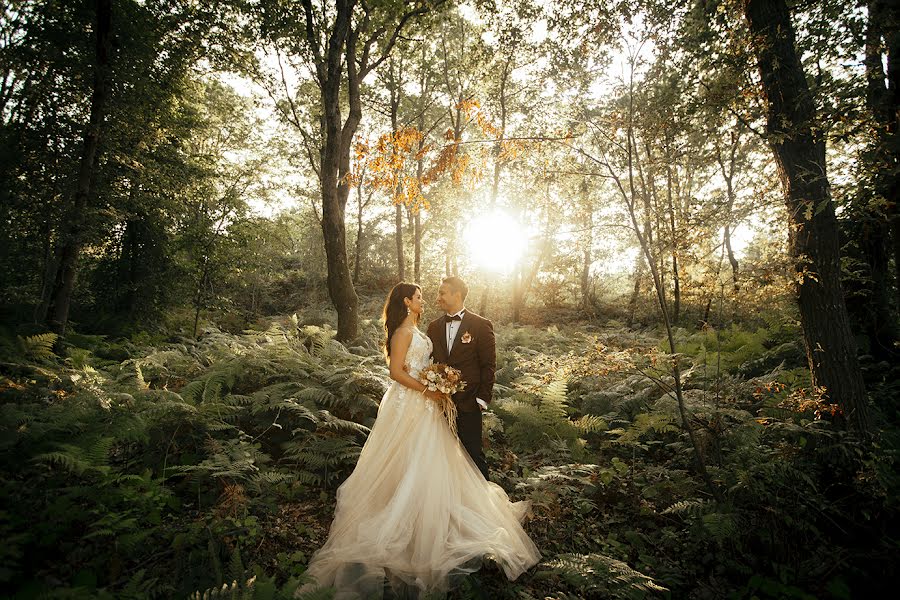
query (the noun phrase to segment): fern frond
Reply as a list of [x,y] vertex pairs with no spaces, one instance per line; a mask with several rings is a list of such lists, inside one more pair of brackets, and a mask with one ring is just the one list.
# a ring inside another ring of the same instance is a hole
[[564,419],[567,414],[567,394],[568,386],[566,380],[554,380],[543,389],[541,396],[540,410],[543,414],[552,419]]
[[608,430],[608,424],[601,418],[595,415],[586,415],[573,422],[574,427],[581,433],[588,433]]
[[110,451],[115,441],[113,437],[100,437],[91,446],[85,449],[85,456],[90,463],[95,466],[103,466],[107,464]]
[[26,357],[36,360],[43,360],[56,357],[53,348],[58,339],[58,334],[50,332],[26,337],[18,336],[19,343]]
[[633,569],[623,562],[599,553],[591,554],[562,554],[555,560],[546,563],[554,573],[559,574],[570,583],[588,591],[607,594],[617,598],[630,598],[637,595],[641,597],[654,592],[667,592],[668,589],[658,584],[650,577]]
[[277,406],[294,414],[298,417],[309,421],[313,423],[318,424],[320,420],[318,413],[311,410],[305,406],[298,404],[294,399],[290,398],[280,402]]
[[661,514],[688,514],[692,516],[695,516],[702,512],[703,509],[708,506],[708,503],[702,500],[684,500],[675,503],[661,512]]
[[190,382],[181,389],[179,394],[185,403],[197,406],[202,400],[203,394],[205,387],[205,382],[201,380],[196,380]]
[[353,421],[338,418],[325,411],[321,411],[321,420],[319,424],[319,429],[331,431],[338,433],[360,433],[367,436],[371,430],[367,427]]
[[337,397],[332,393],[326,389],[318,387],[307,387],[297,393],[295,397],[299,400],[305,402],[311,402],[318,406],[332,407],[337,401]]
[[702,520],[704,527],[712,536],[715,540],[721,544],[732,538],[737,532],[737,524],[733,515],[728,513],[713,512],[703,515]]

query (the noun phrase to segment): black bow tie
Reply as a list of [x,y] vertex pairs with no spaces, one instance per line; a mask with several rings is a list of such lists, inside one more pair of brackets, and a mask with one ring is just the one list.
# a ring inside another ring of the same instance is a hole
[[461,321],[463,317],[459,314],[455,314],[457,315],[448,315],[447,318],[448,321]]

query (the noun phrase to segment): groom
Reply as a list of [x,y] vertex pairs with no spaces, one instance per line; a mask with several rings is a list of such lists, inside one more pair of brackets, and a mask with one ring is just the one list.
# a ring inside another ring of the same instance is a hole
[[491,400],[496,368],[495,341],[492,322],[465,309],[464,303],[468,292],[466,284],[459,277],[446,277],[439,288],[437,304],[446,314],[428,324],[427,333],[433,344],[433,362],[446,364],[459,370],[466,385],[464,390],[452,396],[458,410],[457,427],[458,435],[463,445],[484,477],[488,480],[488,470],[482,446],[482,412]]

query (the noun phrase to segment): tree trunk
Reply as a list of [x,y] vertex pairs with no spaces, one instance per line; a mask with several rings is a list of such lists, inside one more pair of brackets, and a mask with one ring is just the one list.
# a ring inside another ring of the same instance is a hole
[[42,323],[47,322],[48,318],[52,291],[52,285],[56,278],[56,274],[58,267],[54,250],[53,237],[53,229],[51,221],[48,217],[43,223],[44,257],[44,266],[42,274],[40,298],[40,302],[36,308],[33,317],[35,323]]
[[718,142],[716,142],[716,158],[723,178],[726,184],[726,223],[724,229],[724,245],[732,271],[732,281],[733,291],[737,294],[739,290],[739,282],[738,278],[739,264],[734,254],[731,243],[731,225],[732,213],[736,197],[733,182],[735,172],[736,156],[740,140],[739,133],[731,131],[731,145],[729,149],[729,159],[727,168]]
[[[421,219],[421,209],[416,209],[414,217],[414,278],[415,282],[421,282],[421,245],[423,230]],[[422,181],[424,170],[424,158],[420,158],[417,162],[417,181]],[[419,151],[420,155],[424,146],[424,135],[419,144]]]
[[405,277],[405,262],[403,238],[403,224],[402,205],[398,202],[395,206],[395,240],[397,263],[397,282],[404,281]]
[[[867,284],[869,299],[853,312],[869,339],[872,353],[882,359],[889,359],[895,356],[895,344],[898,338],[895,314],[891,306],[890,279],[889,269],[890,255],[891,221],[879,211],[863,206],[864,215],[859,227],[852,228],[869,270],[871,284]],[[881,26],[884,22],[885,12],[881,2],[870,0],[867,5],[868,19],[866,35],[865,58],[867,89],[866,99],[877,133],[871,158],[875,195],[891,198],[891,179],[896,177],[897,157],[891,155],[890,123],[891,119],[886,106],[889,91],[885,86],[885,74],[882,61]]]
[[866,393],[841,287],[838,228],[825,167],[825,144],[814,132],[815,107],[796,48],[793,26],[785,0],[747,0],[744,9],[751,33],[768,110],[767,127],[789,214],[789,250],[795,262],[797,295],[813,386],[824,388],[830,399],[840,406],[851,427],[864,433],[870,428]]
[[360,181],[357,190],[357,233],[355,247],[354,269],[352,278],[353,284],[357,284],[359,280],[360,270],[360,263],[362,254],[363,234],[363,181]]
[[583,211],[583,217],[582,221],[586,230],[582,239],[582,267],[580,281],[581,300],[582,310],[587,314],[592,313],[591,283],[590,268],[592,261],[593,231],[593,212],[587,178],[583,178],[580,185],[580,193],[581,207]]
[[111,0],[95,0],[95,56],[93,88],[89,123],[85,131],[79,170],[71,211],[65,224],[57,261],[58,267],[48,313],[48,324],[60,337],[65,333],[77,271],[77,262],[80,254],[87,218],[86,214],[98,163],[98,148],[106,110],[111,33]]
[[636,311],[637,303],[640,293],[642,281],[644,275],[645,263],[643,255],[639,253],[636,258],[634,281],[633,289],[628,306],[628,318],[627,323],[630,328],[633,325]]
[[139,268],[142,258],[139,252],[140,239],[144,233],[141,218],[129,218],[126,222],[123,237],[122,253],[120,259],[118,280],[123,284],[124,291],[116,294],[116,309],[118,313],[128,315],[129,320],[134,317],[137,305],[137,291],[139,275]]
[[208,281],[209,260],[207,255],[204,258],[203,267],[199,276],[193,304],[194,304],[195,312],[193,327],[193,338],[198,339],[199,316],[203,307],[203,293]]
[[514,280],[513,301],[513,322],[518,323],[520,322],[521,311],[525,306],[527,295],[530,291],[543,263],[550,256],[552,249],[552,239],[549,234],[543,241],[534,262],[529,270],[523,275],[522,269]]
[[421,244],[422,234],[421,211],[417,209],[414,216],[414,278],[415,282],[421,281]]
[[[355,3],[342,1],[337,3],[334,26],[330,34],[319,79],[323,111],[324,143],[321,149],[320,181],[323,201],[322,212],[322,225],[327,265],[327,288],[338,318],[337,341],[347,341],[356,337],[358,332],[358,298],[354,288],[347,258],[344,216],[349,189],[345,175],[349,172],[350,143],[361,118],[361,107],[359,103],[359,80],[356,65],[355,39],[350,26]],[[346,122],[342,122],[341,109],[343,72],[345,51],[350,60],[346,61],[349,110]]]
[[738,278],[739,268],[739,264],[734,254],[731,243],[731,237],[730,224],[726,224],[724,228],[723,239],[726,252],[732,271],[732,282],[733,290],[736,295],[739,291],[739,283]]
[[[397,263],[397,282],[405,281],[405,262],[403,234],[403,203],[396,201],[403,191],[402,186],[402,173],[397,173],[397,185],[391,190],[395,205],[395,243]],[[397,65],[398,70],[395,76],[395,61],[391,57],[389,64],[387,85],[390,96],[390,119],[392,136],[396,136],[399,128],[398,119],[399,107],[401,99],[402,73],[402,65]],[[395,145],[392,141],[392,152],[396,154]]]
[[679,272],[678,249],[676,230],[676,219],[673,198],[673,181],[669,140],[667,138],[666,143],[666,188],[667,208],[669,215],[669,222],[671,238],[671,257],[673,284],[673,303],[672,322],[676,324],[679,322],[681,306],[681,289]]

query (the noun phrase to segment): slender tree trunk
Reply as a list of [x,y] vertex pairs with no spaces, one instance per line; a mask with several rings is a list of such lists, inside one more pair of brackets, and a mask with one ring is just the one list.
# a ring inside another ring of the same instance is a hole
[[590,275],[590,268],[592,260],[592,255],[590,247],[586,245],[582,251],[582,270],[580,280],[582,310],[586,313],[592,312],[592,308],[590,284],[591,280]]
[[681,419],[683,429],[688,435],[691,442],[698,471],[711,494],[718,502],[722,501],[721,492],[712,480],[706,467],[704,455],[687,413],[684,400],[680,366],[680,357],[677,352],[661,273],[654,251],[647,194],[642,192],[645,212],[644,230],[643,235],[638,219],[636,204],[636,190],[634,173],[635,157],[639,155],[634,133],[633,78],[633,62],[629,87],[629,96],[626,147],[626,160],[628,176],[626,186],[618,178],[614,178],[627,206],[629,218],[650,272],[667,335],[671,356],[671,370],[674,382],[674,394]]
[[549,234],[543,241],[534,262],[528,272],[520,271],[520,276],[516,278],[517,285],[514,287],[513,302],[513,321],[519,324],[520,320],[521,311],[525,306],[527,296],[531,289],[543,263],[550,255],[552,248],[551,239]]
[[579,189],[581,206],[583,213],[582,221],[586,230],[581,241],[582,247],[582,265],[580,281],[581,300],[582,310],[586,313],[592,313],[592,302],[590,268],[592,261],[593,231],[593,210],[587,178],[582,178]]
[[642,254],[638,253],[635,262],[635,269],[633,290],[628,305],[628,319],[627,323],[630,328],[633,324],[635,319],[637,304],[640,294],[642,282],[644,276],[645,264],[645,260]]
[[95,56],[93,88],[89,123],[85,131],[79,171],[71,211],[64,228],[59,251],[58,267],[49,309],[48,325],[59,335],[63,335],[66,330],[77,271],[77,264],[81,249],[87,218],[86,214],[98,163],[98,149],[106,112],[112,17],[111,0],[95,0]]
[[725,249],[732,271],[732,284],[735,294],[739,292],[739,282],[738,278],[739,268],[739,264],[732,249],[730,224],[726,224],[724,228],[723,239]]
[[363,185],[363,181],[360,181],[357,191],[357,233],[355,246],[354,269],[352,279],[353,283],[357,284],[359,280],[360,270],[360,263],[362,255],[363,237]]
[[123,245],[122,268],[124,272],[122,279],[125,285],[124,293],[118,299],[118,309],[128,315],[129,319],[133,317],[136,311],[137,303],[137,288],[139,284],[139,267],[141,260],[139,251],[140,239],[144,231],[140,220],[131,218],[127,221],[125,227],[125,233],[123,237]]
[[797,294],[813,386],[823,387],[831,400],[838,403],[851,427],[865,434],[870,426],[866,393],[841,287],[840,255],[837,223],[825,168],[825,143],[814,134],[815,107],[795,44],[794,30],[785,0],[747,0],[744,7],[752,38],[768,110],[767,129],[784,191],[790,222],[789,246],[797,274]]
[[[421,282],[421,245],[423,230],[421,219],[421,210],[416,208],[414,216],[414,278],[415,282]],[[417,162],[417,181],[422,181],[424,170],[424,158],[420,158]],[[424,145],[424,136],[419,145],[419,150],[420,154]]]
[[203,307],[204,290],[208,282],[209,258],[204,256],[203,266],[199,277],[194,299],[195,316],[193,326],[193,338],[198,339],[199,316]]
[[402,204],[399,203],[395,205],[395,243],[397,263],[397,281],[405,281],[405,262],[403,236],[403,223]]
[[[404,281],[406,276],[403,228],[403,204],[395,199],[403,192],[402,185],[402,174],[397,173],[397,184],[392,190],[392,195],[395,200],[395,244],[397,263],[397,282]],[[392,136],[396,136],[399,129],[398,115],[402,91],[402,63],[398,65],[392,57],[389,61],[389,66],[387,76],[387,85],[390,96],[390,117]],[[392,152],[397,153],[395,145],[392,141]],[[395,75],[395,67],[397,67],[397,72]]]
[[422,234],[421,211],[417,209],[414,216],[414,278],[416,282],[421,281],[421,242]]
[[673,184],[672,165],[670,147],[670,141],[667,136],[666,143],[666,197],[671,239],[671,255],[673,286],[673,308],[672,319],[673,323],[677,324],[680,318],[681,302],[681,288],[679,272],[678,251],[678,247],[676,229],[676,219],[673,198]]
[[726,223],[724,229],[724,246],[732,271],[732,286],[735,293],[739,292],[739,282],[738,278],[739,264],[733,251],[731,243],[731,227],[732,213],[736,197],[733,181],[736,168],[736,157],[740,139],[739,134],[731,130],[731,144],[729,148],[729,156],[727,168],[718,142],[716,142],[716,158],[722,176],[726,184]]
[[53,289],[52,286],[56,278],[56,274],[58,267],[54,250],[53,237],[53,229],[51,221],[48,217],[43,223],[44,259],[44,265],[41,284],[40,301],[33,316],[35,323],[42,323],[48,321],[48,313]]

